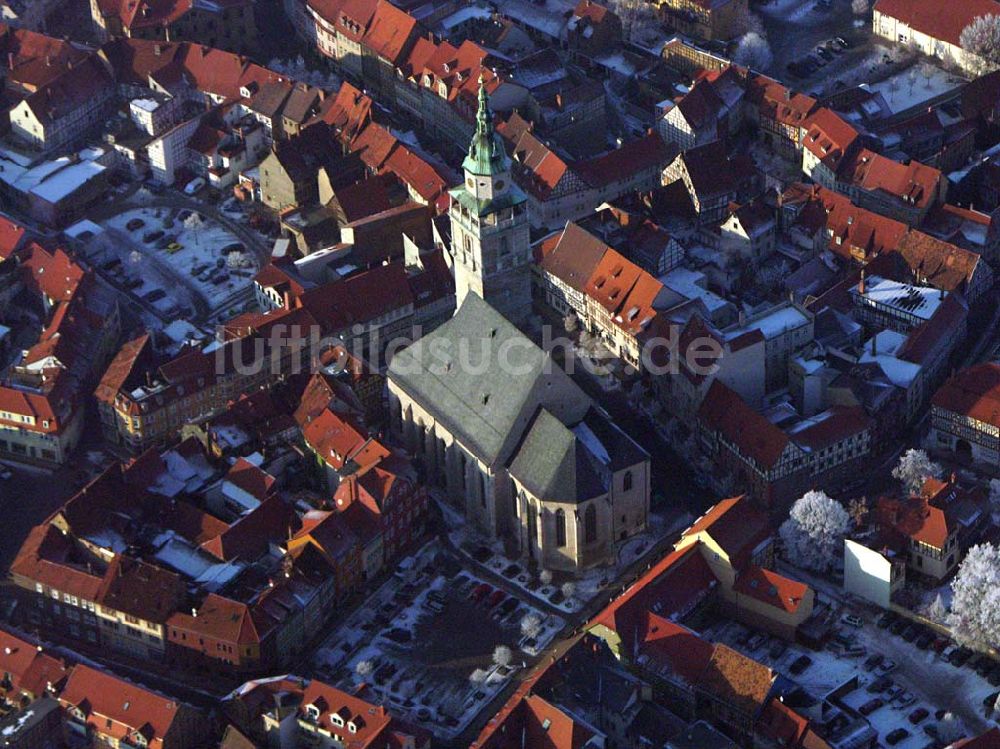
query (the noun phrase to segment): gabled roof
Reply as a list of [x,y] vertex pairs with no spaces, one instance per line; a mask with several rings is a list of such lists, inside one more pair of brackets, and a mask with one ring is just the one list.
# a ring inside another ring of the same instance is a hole
[[773,468],[787,447],[790,441],[787,434],[749,406],[739,395],[717,378],[712,384],[699,409],[698,417],[706,426],[719,433],[728,441],[738,447],[741,453],[753,460],[765,471]]
[[397,8],[386,0],[379,0],[366,33],[363,38],[363,44],[370,50],[393,65],[397,65],[417,30],[417,22],[411,15]]
[[744,495],[721,500],[695,521],[682,535],[682,539],[700,533],[708,535],[725,552],[733,566],[740,569],[748,562],[755,548],[772,536],[772,531],[770,522],[767,515],[754,507],[750,499]]
[[932,399],[932,405],[937,408],[965,416],[996,427],[1000,427],[1000,365],[993,363],[983,363],[961,371],[951,377],[935,394]]
[[189,711],[193,712],[193,708],[108,673],[79,663],[74,668],[60,697],[60,704],[82,710],[97,732],[122,740],[139,731],[145,738],[150,749],[159,749],[173,727],[175,719],[197,720],[197,715],[184,716]]
[[10,688],[3,691],[16,704],[22,691],[37,697],[45,693],[50,688],[57,691],[63,687],[69,671],[62,661],[45,653],[42,648],[3,629],[0,629],[0,673],[10,674]]
[[807,149],[819,160],[835,172],[839,170],[842,160],[851,155],[859,139],[859,133],[833,110],[822,108],[813,113],[804,124],[806,131],[802,141],[803,147]]
[[954,3],[947,0],[877,0],[874,11],[899,20],[914,30],[961,48],[960,36],[963,29],[978,17],[988,15],[997,15],[1000,10],[1000,5],[993,0],[964,0],[960,3]]

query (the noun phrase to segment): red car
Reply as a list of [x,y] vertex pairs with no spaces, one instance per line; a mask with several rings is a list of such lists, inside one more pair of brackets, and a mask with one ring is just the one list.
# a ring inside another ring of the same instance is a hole
[[492,609],[496,607],[502,603],[507,597],[503,591],[498,589],[494,591],[488,600],[488,607]]
[[478,602],[484,599],[488,595],[490,594],[493,589],[489,584],[483,583],[475,587],[470,594],[469,599]]

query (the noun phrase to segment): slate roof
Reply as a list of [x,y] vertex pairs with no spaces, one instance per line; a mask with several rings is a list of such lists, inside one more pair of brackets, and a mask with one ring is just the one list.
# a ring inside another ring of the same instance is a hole
[[[547,391],[564,392],[568,388],[579,395],[568,407],[571,417],[568,422],[579,421],[590,405],[590,400],[542,350],[528,341],[510,322],[477,295],[470,294],[452,319],[408,348],[396,354],[389,367],[390,380],[427,408],[471,450],[488,463],[499,458],[512,433],[522,434],[539,405],[546,405]],[[461,367],[459,354],[464,346],[466,350],[463,358],[474,367]],[[508,366],[500,367],[501,354]],[[511,377],[510,371],[518,371],[518,377]]]

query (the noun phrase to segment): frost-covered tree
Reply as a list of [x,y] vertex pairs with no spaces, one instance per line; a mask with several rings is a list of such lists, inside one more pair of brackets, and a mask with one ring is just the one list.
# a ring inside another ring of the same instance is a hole
[[200,213],[193,212],[183,220],[183,225],[187,230],[196,231],[204,227],[205,223],[204,219]]
[[360,676],[364,677],[372,673],[373,669],[373,664],[371,660],[360,660],[355,666],[355,673]]
[[567,600],[573,598],[576,592],[576,587],[575,583],[568,581],[561,586],[561,591],[563,595]]
[[999,691],[992,707],[994,714],[1000,713],[1000,693]]
[[952,712],[946,712],[942,719],[937,725],[938,738],[943,742],[949,744],[963,737],[965,733],[964,727],[961,721]]
[[962,30],[959,40],[962,49],[966,54],[966,62],[973,71],[980,75],[1000,68],[1000,15],[987,14],[976,18]]
[[498,645],[493,652],[493,663],[498,666],[507,666],[511,663],[512,657],[512,653],[511,648],[505,645]]
[[869,0],[852,0],[851,7],[853,14],[857,16],[865,16],[869,10]]
[[925,450],[911,448],[902,455],[898,464],[892,471],[892,476],[901,482],[910,494],[918,494],[925,481],[929,477],[938,477],[941,472],[941,466],[931,461]]
[[784,546],[786,558],[794,564],[813,570],[824,571],[830,569],[842,552],[843,540],[851,526],[850,516],[841,504],[821,491],[810,491],[793,504],[789,517],[781,526],[779,532]]
[[956,640],[962,644],[981,649],[1000,643],[1000,550],[989,542],[971,547],[962,562],[952,583],[953,596],[950,614],[946,620]]
[[947,618],[947,608],[940,593],[939,593],[927,608],[926,613],[927,617],[933,621],[939,623],[945,622]]
[[552,572],[548,570],[542,570],[539,576],[539,579],[542,585],[551,585],[553,578]]
[[989,498],[991,503],[1000,507],[1000,479],[991,479],[989,485]]
[[733,61],[739,64],[757,71],[766,70],[771,64],[773,60],[773,55],[766,37],[756,32],[751,31],[741,37],[733,54]]
[[522,635],[530,637],[536,637],[541,628],[541,618],[536,613],[528,613],[523,616],[520,623],[520,628]]

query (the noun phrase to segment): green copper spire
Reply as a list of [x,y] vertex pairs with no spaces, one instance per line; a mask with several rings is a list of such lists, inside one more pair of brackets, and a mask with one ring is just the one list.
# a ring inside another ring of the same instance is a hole
[[478,108],[476,119],[476,130],[471,142],[467,156],[463,163],[463,169],[473,174],[481,176],[493,175],[507,170],[509,165],[503,144],[494,127],[493,116],[489,106],[489,99],[482,74],[479,79]]

